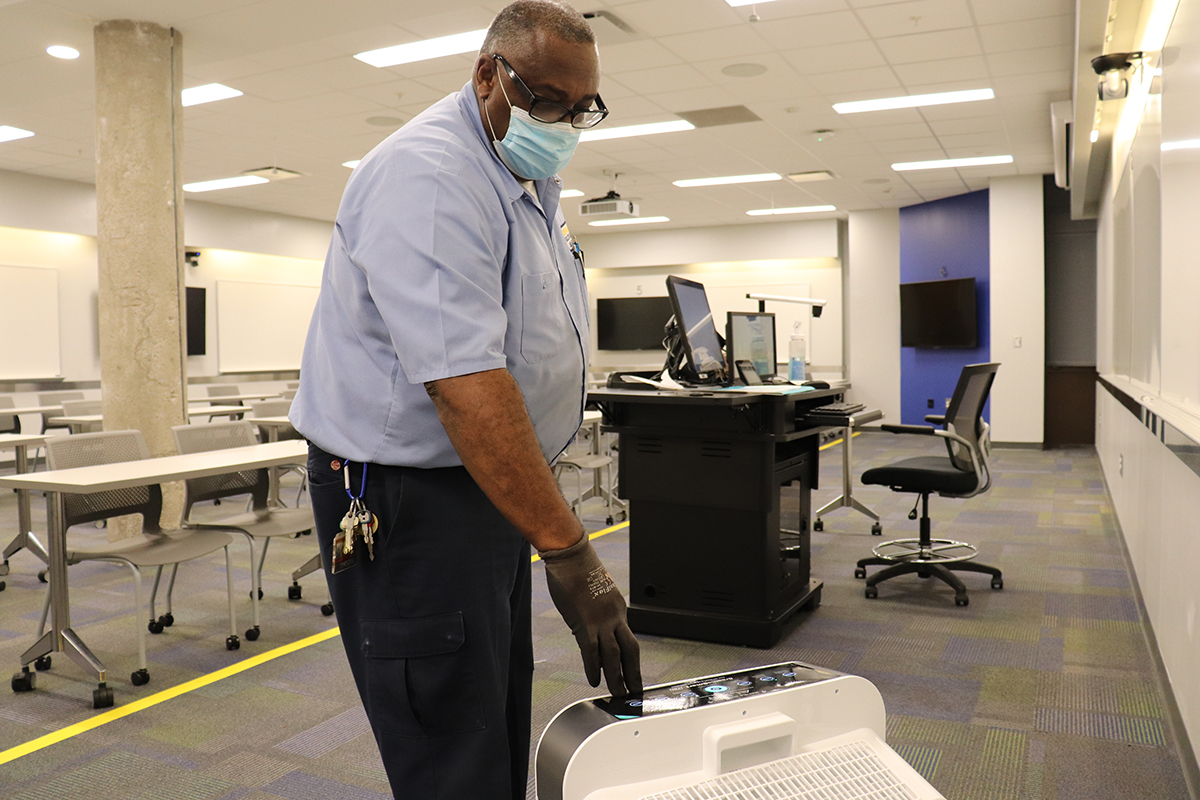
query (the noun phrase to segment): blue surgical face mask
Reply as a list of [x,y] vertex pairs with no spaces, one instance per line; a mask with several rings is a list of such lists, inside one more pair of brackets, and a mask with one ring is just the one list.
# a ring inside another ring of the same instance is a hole
[[525,111],[512,105],[502,84],[498,79],[502,91],[510,107],[509,129],[502,140],[497,140],[485,103],[484,108],[493,137],[493,146],[500,160],[515,174],[527,180],[538,180],[548,178],[556,174],[568,164],[578,143],[581,131],[564,122],[549,124],[536,121]]

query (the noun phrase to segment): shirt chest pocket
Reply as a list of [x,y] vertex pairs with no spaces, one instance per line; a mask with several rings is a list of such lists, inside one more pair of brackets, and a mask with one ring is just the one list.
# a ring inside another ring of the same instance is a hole
[[557,272],[552,271],[521,276],[522,325],[520,344],[521,355],[527,363],[537,363],[555,356],[566,342],[567,336],[566,314]]

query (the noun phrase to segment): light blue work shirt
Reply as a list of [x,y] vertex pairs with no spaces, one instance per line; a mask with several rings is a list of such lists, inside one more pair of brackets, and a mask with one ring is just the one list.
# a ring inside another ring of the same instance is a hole
[[288,416],[300,433],[326,451],[354,461],[429,468],[461,465],[424,387],[425,382],[502,368],[508,369],[520,387],[542,451],[549,462],[558,457],[579,430],[585,400],[589,337],[585,280],[581,261],[573,253],[559,201],[561,182],[557,177],[536,182],[536,198],[500,162],[483,127],[471,84],[438,102],[375,147],[354,170],[343,194],[303,355],[300,385]]

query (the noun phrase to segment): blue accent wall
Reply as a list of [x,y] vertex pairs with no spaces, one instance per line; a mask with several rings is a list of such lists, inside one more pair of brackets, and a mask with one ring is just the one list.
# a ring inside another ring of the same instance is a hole
[[[934,349],[901,347],[901,415],[903,424],[924,424],[925,414],[944,414],[946,398],[951,397],[963,365],[990,361],[990,286],[989,191],[983,190],[900,209],[900,274],[902,283],[975,277],[977,291],[978,347],[973,349],[957,348]],[[927,408],[928,399],[934,399],[934,409]]]

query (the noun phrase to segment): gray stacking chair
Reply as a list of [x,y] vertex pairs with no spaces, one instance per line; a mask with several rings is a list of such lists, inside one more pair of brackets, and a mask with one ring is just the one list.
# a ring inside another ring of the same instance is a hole
[[[206,386],[207,395],[210,399],[210,405],[235,405],[239,406],[244,404],[239,400],[229,401],[224,401],[219,398],[223,397],[236,396],[242,393],[240,386],[233,384],[215,384]],[[215,417],[208,417],[211,422]]]
[[[8,433],[17,434],[21,433],[20,417],[16,415],[5,415],[0,413],[0,433]],[[15,403],[11,397],[0,397],[0,412],[4,409],[16,408]]]
[[[269,399],[250,402],[252,422],[254,417],[264,417],[287,416],[290,412],[291,398],[283,399]],[[299,506],[300,500],[307,485],[307,472],[304,466],[294,465],[278,469],[297,472],[301,480],[297,493],[295,505]],[[276,434],[278,441],[300,439],[304,437],[293,428],[279,429]],[[257,430],[259,442],[268,442],[270,438],[270,432],[264,427],[258,426]]]
[[286,388],[291,390],[298,389],[299,385],[299,381],[292,381],[286,383]]
[[[271,537],[294,536],[314,529],[314,520],[311,508],[268,508],[269,475],[267,467],[214,476],[187,480],[183,523],[188,529],[237,533],[245,537],[250,550],[251,596],[253,611],[253,626],[244,633],[252,642],[260,636],[259,601],[263,594],[261,587],[261,575]],[[178,451],[182,454],[204,452],[230,448],[256,445],[250,421],[235,421],[196,425],[185,425],[172,427]],[[250,494],[252,502],[250,511],[211,522],[199,523],[190,519],[193,506],[199,502]],[[300,599],[302,592],[297,580],[288,589],[288,599]],[[332,606],[322,607],[323,613],[332,614]],[[261,552],[256,552],[256,544],[261,541]]]
[[285,389],[280,392],[280,396],[286,400],[290,400],[294,399],[297,393],[298,389]]
[[[58,391],[37,394],[38,405],[43,406],[57,405],[61,406],[62,402],[68,400],[82,400],[85,394],[81,391]],[[63,425],[51,425],[49,421],[52,417],[59,416],[56,412],[42,413],[41,432],[43,433],[55,429],[70,431],[70,427]],[[42,452],[42,448],[38,448],[33,459],[33,471],[37,470],[39,458]]]
[[[232,650],[239,648],[234,612],[232,579],[228,549],[233,537],[222,531],[185,531],[166,533],[160,527],[162,497],[160,485],[150,485],[86,494],[61,494],[64,530],[90,522],[134,514],[142,515],[142,532],[128,538],[109,543],[106,533],[89,528],[68,537],[66,558],[69,565],[87,561],[103,561],[127,565],[133,575],[136,612],[142,611],[141,568],[155,567],[155,580],[149,603],[150,621],[147,629],[156,634],[173,624],[172,592],[179,563],[205,557],[221,550],[225,551],[230,634],[226,640],[226,648]],[[83,434],[54,438],[47,441],[47,456],[50,469],[63,469],[117,463],[149,458],[149,453],[139,430]],[[139,669],[130,675],[133,685],[144,685],[150,678],[146,665],[145,630],[138,623]],[[164,566],[173,566],[167,593],[167,613],[155,618],[155,601]],[[46,613],[44,609],[39,634],[44,632]],[[38,669],[50,665],[39,660]]]
[[[102,401],[98,399],[94,400],[67,400],[62,400],[63,416],[82,416],[87,415],[102,414]],[[87,427],[90,430],[99,430],[102,426],[102,422]]]

